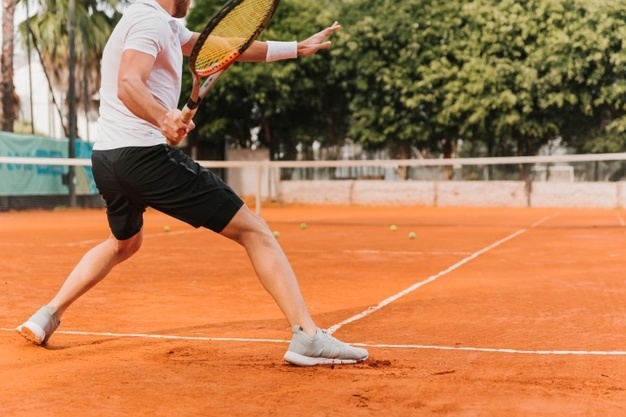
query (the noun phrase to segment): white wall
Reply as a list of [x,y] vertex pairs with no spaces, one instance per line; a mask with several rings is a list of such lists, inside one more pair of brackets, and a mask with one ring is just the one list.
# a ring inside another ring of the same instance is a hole
[[452,206],[501,207],[555,207],[590,208],[626,208],[626,182],[579,182],[575,183],[541,182],[533,183],[529,195],[526,191],[525,183],[517,181],[406,181],[331,180],[327,181],[280,181],[277,186],[278,190],[278,201],[285,203],[320,204]]

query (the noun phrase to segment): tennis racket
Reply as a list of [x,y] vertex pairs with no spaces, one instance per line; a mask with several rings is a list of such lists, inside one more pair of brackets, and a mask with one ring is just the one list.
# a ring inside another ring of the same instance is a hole
[[229,0],[210,20],[200,34],[191,52],[189,59],[189,65],[193,80],[192,91],[188,100],[182,111],[182,120],[187,124],[193,117],[201,101],[219,78],[229,67],[256,39],[268,24],[278,6],[279,0]]

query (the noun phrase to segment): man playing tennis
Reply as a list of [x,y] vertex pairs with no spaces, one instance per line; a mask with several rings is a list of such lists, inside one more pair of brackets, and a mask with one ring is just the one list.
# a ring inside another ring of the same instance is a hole
[[[307,310],[294,273],[285,255],[265,222],[246,207],[238,196],[212,172],[200,166],[178,149],[167,145],[165,140],[175,144],[180,142],[195,125],[181,121],[181,111],[176,108],[180,94],[183,56],[189,54],[199,35],[186,29],[177,19],[186,16],[191,0],[138,0],[128,8],[112,33],[103,53],[99,134],[92,153],[93,173],[98,188],[106,204],[111,237],[87,252],[72,271],[54,298],[16,329],[20,334],[37,345],[44,345],[59,325],[62,315],[73,302],[103,279],[115,266],[134,255],[142,244],[143,211],[149,206],[196,227],[204,227],[243,245],[260,282],[273,297],[292,327],[292,340],[285,357],[285,361],[302,366],[330,363],[354,363],[367,359],[368,352],[339,341],[315,325]],[[301,42],[254,42],[242,55],[238,61],[258,62],[307,56],[329,47],[330,43],[326,38],[341,27],[336,23]]]

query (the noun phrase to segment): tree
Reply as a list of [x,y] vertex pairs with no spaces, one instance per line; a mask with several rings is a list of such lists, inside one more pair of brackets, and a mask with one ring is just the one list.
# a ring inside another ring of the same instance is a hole
[[536,94],[541,90],[538,70],[528,58],[542,49],[540,45],[550,28],[546,19],[535,15],[535,1],[529,1],[522,5],[513,1],[481,1],[464,4],[459,15],[460,23],[451,46],[454,62],[452,82],[445,83],[442,87],[441,111],[437,116],[439,123],[458,126],[460,136],[470,141],[483,141],[487,150],[487,154],[491,156],[512,154],[529,155],[536,153],[540,146],[559,133],[551,105],[559,102],[558,98],[548,103]]
[[583,17],[578,20],[581,24],[569,26],[563,29],[568,40],[567,44],[554,46],[568,59],[566,63],[568,70],[564,78],[567,83],[572,84],[577,97],[577,103],[581,117],[569,117],[565,120],[562,131],[569,144],[584,152],[619,152],[626,149],[626,83],[625,75],[626,53],[623,46],[626,41],[626,19],[626,1],[620,0],[612,3],[598,2],[574,2],[576,7],[571,12]]
[[420,79],[420,67],[425,59],[430,59],[429,50],[425,48],[423,24],[429,12],[423,9],[427,2],[414,0],[400,2],[389,0],[374,2],[355,0],[343,2],[340,14],[345,31],[339,33],[335,52],[342,58],[337,60],[336,71],[349,102],[350,117],[349,134],[368,148],[392,147],[392,157],[409,158],[412,145],[425,145],[433,134],[429,121],[432,109],[428,100],[416,86]]
[[[590,143],[602,143],[608,145],[607,140],[617,146],[604,148],[604,150],[624,148],[624,139],[618,140],[616,135],[626,124],[624,120],[624,65],[626,61],[622,46],[626,39],[624,1],[608,3],[585,0],[531,0],[521,5],[515,1],[493,2],[473,2],[462,8],[470,23],[463,28],[470,34],[470,27],[482,34],[478,48],[469,44],[464,48],[477,56],[484,70],[474,68],[460,74],[468,81],[473,73],[483,73],[485,83],[497,86],[502,101],[490,101],[481,107],[491,109],[486,127],[508,148],[521,155],[533,155],[542,146],[556,137],[562,137],[570,145],[582,151],[601,151],[603,147],[592,147]],[[469,99],[466,103],[478,108],[474,93],[472,97],[458,95],[458,102]],[[463,128],[467,132],[477,130],[466,123]],[[497,74],[488,68],[500,69]],[[509,75],[501,76],[503,70]],[[602,138],[599,142],[593,138]]]
[[622,46],[626,41],[624,0],[611,3],[588,0],[479,0],[456,3],[427,0],[386,1],[344,0],[342,10],[345,31],[339,35],[343,59],[338,65],[349,98],[351,114],[350,135],[368,146],[401,145],[406,150],[409,145],[423,149],[437,149],[447,157],[451,155],[455,141],[461,138],[473,151],[492,156],[507,155],[533,155],[544,145],[559,136],[582,150],[623,149],[625,142],[621,134],[626,130],[624,65],[626,56]]
[[13,125],[16,117],[15,108],[15,90],[13,80],[14,24],[13,25],[15,6],[15,0],[3,0],[2,29],[3,38],[2,42],[1,71],[2,78],[0,92],[2,96],[2,115],[1,130],[13,132]]

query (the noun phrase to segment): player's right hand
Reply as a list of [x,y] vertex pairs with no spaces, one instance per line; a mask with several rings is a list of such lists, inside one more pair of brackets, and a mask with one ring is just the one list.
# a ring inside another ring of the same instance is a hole
[[161,125],[160,130],[169,145],[174,146],[181,142],[186,137],[189,132],[195,128],[193,121],[189,121],[189,123],[185,123],[181,117],[182,113],[178,108],[166,113]]

